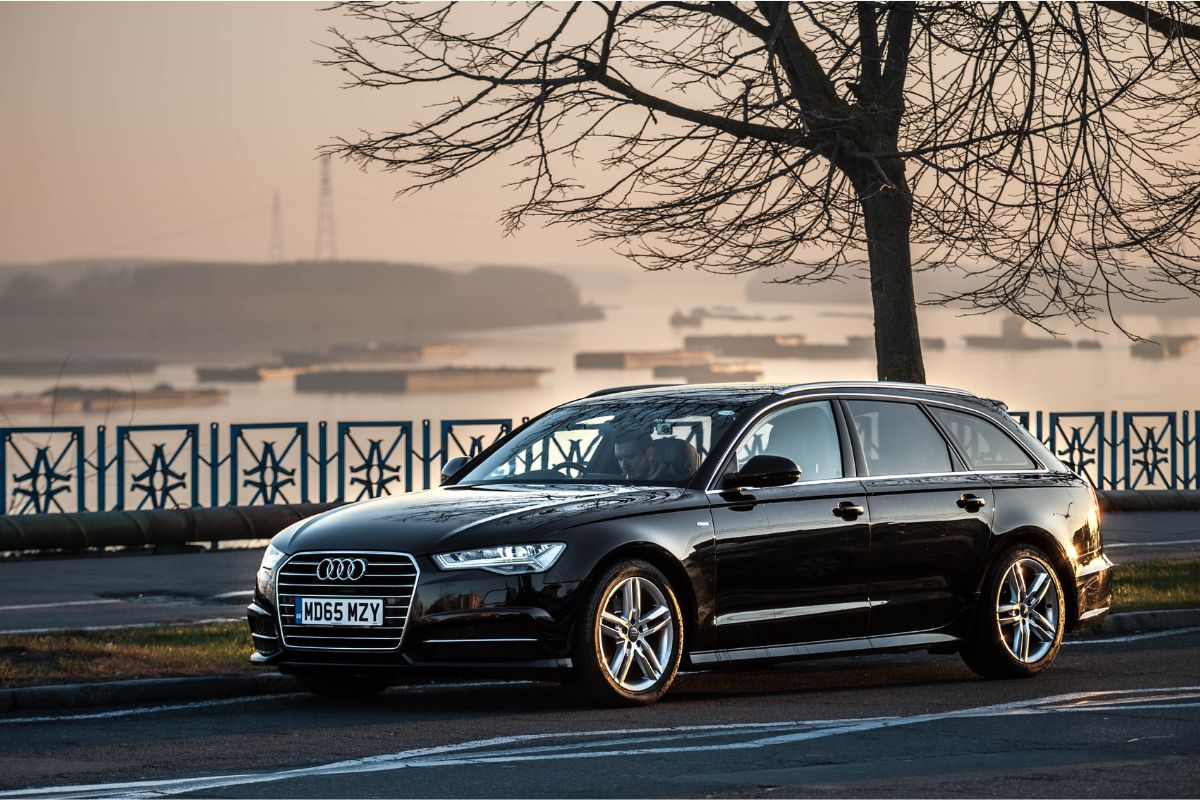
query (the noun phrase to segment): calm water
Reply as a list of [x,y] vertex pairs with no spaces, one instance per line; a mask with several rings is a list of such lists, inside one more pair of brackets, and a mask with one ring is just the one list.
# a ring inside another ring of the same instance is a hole
[[[575,370],[574,357],[577,350],[674,349],[691,333],[802,333],[811,342],[842,342],[847,335],[868,335],[872,327],[864,306],[806,306],[775,304],[739,304],[741,311],[768,316],[792,315],[790,322],[707,321],[702,328],[674,329],[667,322],[672,311],[696,304],[688,298],[650,296],[609,309],[607,319],[559,326],[521,328],[460,336],[471,347],[471,355],[445,363],[468,365],[538,366],[551,368],[536,389],[405,395],[296,394],[289,380],[226,385],[230,393],[225,405],[210,407],[57,414],[52,423],[94,425],[234,422],[434,419],[525,416],[604,387],[655,382],[650,370]],[[1101,339],[1104,348],[1092,351],[1071,349],[1038,352],[992,351],[967,348],[961,338],[965,333],[998,334],[998,318],[962,318],[945,309],[921,309],[922,336],[946,338],[946,350],[925,352],[929,382],[965,388],[1004,401],[1013,409],[1072,411],[1114,408],[1124,410],[1195,410],[1200,408],[1200,351],[1162,362],[1133,359],[1126,340],[1082,331],[1070,333],[1069,339]],[[791,382],[875,378],[873,359],[807,361],[763,359],[764,380]],[[164,382],[180,387],[195,385],[194,364],[168,364],[152,375],[65,379],[66,384],[142,389]],[[54,383],[52,379],[0,380],[0,394],[40,392]],[[1166,330],[1172,334],[1200,333],[1200,318],[1174,320]],[[20,414],[5,418],[7,425],[48,425],[52,420],[46,415]],[[1134,320],[1147,333],[1163,330],[1163,326],[1149,318]]]

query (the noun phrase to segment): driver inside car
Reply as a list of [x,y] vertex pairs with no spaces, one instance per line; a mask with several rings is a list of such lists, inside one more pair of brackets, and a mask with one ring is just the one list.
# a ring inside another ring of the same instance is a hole
[[616,439],[614,445],[614,455],[626,479],[633,480],[681,480],[689,478],[690,474],[683,465],[664,458],[660,448],[675,442],[672,440],[653,440],[649,434],[634,432],[627,432]]

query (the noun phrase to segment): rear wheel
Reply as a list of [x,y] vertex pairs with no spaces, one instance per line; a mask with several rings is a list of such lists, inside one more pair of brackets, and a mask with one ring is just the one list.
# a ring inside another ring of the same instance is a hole
[[368,698],[376,696],[386,690],[393,683],[393,675],[385,673],[358,673],[330,670],[307,670],[294,674],[302,686],[310,692],[323,697],[338,699]]
[[1064,596],[1060,581],[1049,559],[1038,549],[1023,545],[1010,551],[999,560],[986,581],[979,603],[970,640],[961,653],[970,669],[983,676],[1001,678],[1029,677],[1044,670],[1052,663],[1060,647],[1066,624]]
[[683,650],[683,628],[681,610],[670,583],[657,568],[645,561],[632,560],[615,563],[597,578],[586,596],[573,647],[573,675],[567,686],[575,698],[590,705],[632,706],[649,704],[659,699],[675,680]]

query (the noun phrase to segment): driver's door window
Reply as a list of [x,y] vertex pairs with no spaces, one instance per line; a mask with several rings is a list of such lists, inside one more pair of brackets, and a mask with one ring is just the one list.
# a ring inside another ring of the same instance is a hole
[[763,454],[781,456],[791,460],[801,468],[800,482],[843,478],[843,463],[836,422],[829,401],[815,401],[789,406],[772,413],[753,427],[736,449],[734,462],[730,465],[729,472],[740,470],[753,456]]

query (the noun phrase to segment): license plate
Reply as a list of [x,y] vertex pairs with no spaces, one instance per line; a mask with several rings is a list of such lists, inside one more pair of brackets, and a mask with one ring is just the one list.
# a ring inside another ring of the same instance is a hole
[[344,626],[367,627],[382,626],[384,602],[382,598],[308,598],[296,597],[295,602],[295,623],[299,625]]

